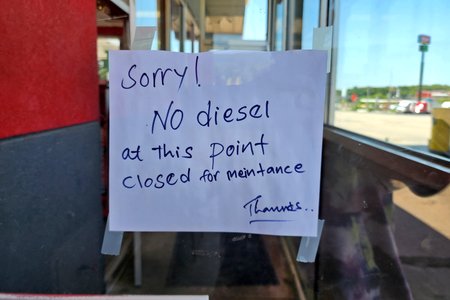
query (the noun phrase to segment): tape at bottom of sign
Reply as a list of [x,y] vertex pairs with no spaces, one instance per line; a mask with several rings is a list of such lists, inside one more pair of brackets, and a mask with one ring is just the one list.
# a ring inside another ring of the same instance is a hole
[[315,262],[315,259],[317,252],[324,223],[324,220],[318,220],[317,232],[317,236],[315,237],[302,237],[299,249],[297,256],[297,261],[307,263],[311,263]]
[[108,218],[104,234],[103,242],[102,246],[101,253],[107,255],[119,255],[120,253],[122,242],[123,236],[123,232],[114,232],[109,230],[109,216]]

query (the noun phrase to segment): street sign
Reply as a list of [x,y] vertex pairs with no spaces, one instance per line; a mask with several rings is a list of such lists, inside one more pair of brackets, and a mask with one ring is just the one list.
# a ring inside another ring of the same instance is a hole
[[420,45],[419,46],[419,51],[423,52],[427,52],[428,50],[428,45],[422,45],[424,44]]
[[426,35],[419,35],[418,38],[418,43],[420,43],[422,45],[429,45],[431,42],[431,37]]

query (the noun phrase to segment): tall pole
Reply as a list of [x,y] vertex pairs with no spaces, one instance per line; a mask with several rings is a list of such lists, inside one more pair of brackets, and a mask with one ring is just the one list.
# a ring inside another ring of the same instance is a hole
[[425,51],[421,51],[421,57],[420,74],[419,84],[418,97],[418,98],[419,103],[422,99],[422,89],[423,77],[424,63],[424,59]]
[[426,35],[422,34],[418,36],[419,50],[421,53],[420,77],[419,81],[418,98],[419,103],[422,99],[422,89],[423,80],[424,60],[425,51],[426,53],[428,50],[428,45],[429,45],[431,41],[431,37]]

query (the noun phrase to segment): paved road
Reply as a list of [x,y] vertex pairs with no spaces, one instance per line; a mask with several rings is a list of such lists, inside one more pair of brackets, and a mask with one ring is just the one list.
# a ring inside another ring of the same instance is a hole
[[424,146],[428,145],[428,140],[431,136],[432,120],[432,115],[400,114],[373,112],[363,112],[335,111],[335,126],[360,133],[376,139],[390,142],[395,144],[412,146],[413,145],[419,145]]

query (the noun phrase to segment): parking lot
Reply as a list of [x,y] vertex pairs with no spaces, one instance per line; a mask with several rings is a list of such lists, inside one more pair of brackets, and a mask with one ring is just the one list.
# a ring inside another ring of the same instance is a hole
[[412,146],[424,146],[428,145],[428,140],[431,136],[432,118],[431,114],[400,114],[377,112],[335,111],[335,126],[369,136],[370,137],[389,142],[394,144]]

